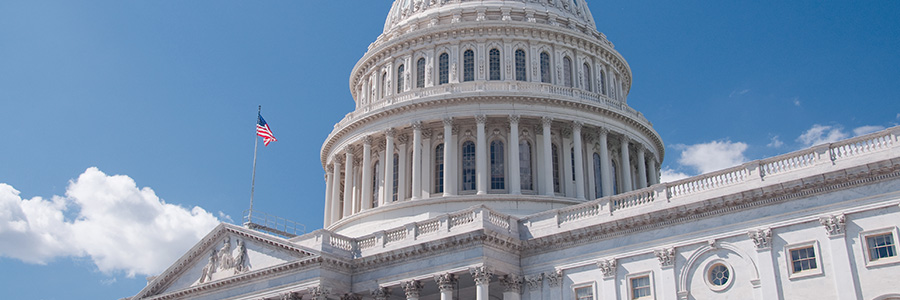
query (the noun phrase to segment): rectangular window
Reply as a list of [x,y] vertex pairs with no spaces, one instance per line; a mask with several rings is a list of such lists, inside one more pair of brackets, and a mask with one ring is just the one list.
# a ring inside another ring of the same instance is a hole
[[894,241],[892,232],[874,235],[866,237],[866,243],[869,256],[869,261],[875,261],[886,258],[897,256],[896,245]]
[[649,275],[645,276],[630,278],[631,294],[631,299],[651,299],[652,297],[651,288],[650,283],[651,283]]
[[790,250],[791,260],[791,269],[792,273],[797,273],[802,272],[808,270],[813,270],[818,268],[816,258],[815,248],[812,245],[807,247],[799,248]]
[[575,290],[576,300],[594,300],[593,290],[593,286],[583,286],[585,287],[581,287],[575,288]]

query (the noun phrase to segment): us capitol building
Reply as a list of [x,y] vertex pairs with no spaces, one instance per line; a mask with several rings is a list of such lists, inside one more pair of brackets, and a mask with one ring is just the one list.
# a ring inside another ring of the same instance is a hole
[[900,127],[811,148],[673,182],[658,182],[666,148],[651,122],[626,103],[633,76],[628,64],[598,29],[584,0],[396,0],[387,16],[383,30],[352,70],[349,83],[357,107],[336,124],[320,149],[326,179],[324,229],[299,235],[249,222],[241,226],[222,223],[131,299],[409,299],[413,300],[488,299],[521,300],[562,299],[900,299],[898,241],[900,207]]

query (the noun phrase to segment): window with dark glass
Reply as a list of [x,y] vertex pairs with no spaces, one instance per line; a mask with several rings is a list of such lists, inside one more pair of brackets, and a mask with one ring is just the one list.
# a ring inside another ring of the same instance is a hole
[[489,73],[490,75],[489,80],[501,80],[500,63],[500,52],[497,48],[489,50]]
[[598,153],[593,153],[593,165],[595,193],[595,198],[600,198],[603,196],[602,189],[602,180],[601,163],[601,159]]
[[541,82],[546,83],[551,83],[551,78],[550,57],[547,52],[542,52],[540,55],[540,62]]
[[613,182],[612,186],[613,190],[613,195],[619,194],[618,193],[618,169],[617,164],[613,161],[611,164],[612,173],[611,174]]
[[398,68],[397,71],[397,81],[396,79],[397,85],[397,92],[398,94],[402,92],[405,82],[404,74],[405,68],[405,66],[401,64]]
[[490,143],[490,163],[491,185],[491,189],[505,189],[505,177],[504,152],[503,141],[496,140]]
[[583,63],[584,75],[584,89],[589,91],[593,91],[592,86],[592,81],[591,70],[590,66],[586,63],[584,65]]
[[564,85],[568,87],[573,87],[572,74],[572,62],[571,60],[568,56],[563,58],[563,67]]
[[462,144],[462,160],[461,158],[462,166],[462,191],[475,190],[476,186],[476,162],[475,143],[471,141],[468,141]]
[[526,69],[526,58],[525,51],[521,49],[515,50],[515,71],[516,71],[515,75],[517,81],[526,81],[527,74]]
[[475,71],[474,64],[475,66],[474,50],[466,50],[463,55],[463,81],[466,82],[470,81],[474,81],[475,77]]
[[393,192],[392,197],[392,201],[397,201],[398,199],[399,185],[399,156],[396,152],[393,156],[393,167],[392,190]]
[[552,159],[553,187],[555,193],[561,193],[560,174],[560,166],[559,161],[560,157],[557,145],[553,144],[552,147]]
[[449,82],[449,56],[446,52],[439,55],[439,84],[445,84]]
[[373,173],[372,171],[373,176],[372,189],[372,207],[378,207],[380,200],[380,194],[378,191],[379,189],[378,180],[381,175],[380,161],[376,161],[373,165]]
[[522,190],[533,190],[532,165],[532,155],[531,157],[532,150],[530,142],[526,140],[521,140],[519,144],[519,160],[520,184]]
[[387,93],[387,72],[383,72],[381,78],[381,98],[382,98],[386,97]]
[[416,86],[417,88],[421,88],[425,86],[425,58],[420,58],[417,60],[416,67]]
[[792,273],[798,273],[803,271],[817,269],[817,264],[815,250],[815,246],[802,247],[804,248],[792,249],[790,251],[790,256],[792,271]]
[[444,174],[444,144],[440,144],[435,148],[434,158],[435,156],[434,163],[434,193],[442,193],[444,190],[443,184]]
[[606,80],[605,72],[601,71],[598,74],[599,78],[599,82],[598,91],[603,94],[606,95],[607,93],[605,80]]

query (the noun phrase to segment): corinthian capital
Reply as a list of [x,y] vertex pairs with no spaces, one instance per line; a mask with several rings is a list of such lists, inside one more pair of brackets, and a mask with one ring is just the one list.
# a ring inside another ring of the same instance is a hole
[[478,266],[470,269],[470,273],[473,277],[477,285],[481,285],[488,284],[493,274],[490,269],[486,266]]

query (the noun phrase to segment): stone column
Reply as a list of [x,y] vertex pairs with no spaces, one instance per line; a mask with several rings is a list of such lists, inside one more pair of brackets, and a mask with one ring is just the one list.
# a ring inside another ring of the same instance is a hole
[[407,178],[408,175],[407,170],[407,165],[409,162],[408,156],[409,136],[406,134],[400,134],[397,139],[398,145],[398,186],[397,197],[398,201],[404,201],[409,196],[407,193],[408,189],[407,188],[409,180]]
[[659,280],[660,291],[656,293],[657,299],[664,300],[677,300],[677,293],[676,282],[677,278],[675,274],[675,270],[674,266],[675,262],[675,248],[673,247],[655,250],[654,253],[659,261],[661,270]]
[[336,155],[333,160],[333,179],[331,203],[331,217],[330,219],[332,224],[338,221],[342,218],[341,209],[340,186],[341,178],[340,173],[341,167],[341,163]]
[[552,118],[546,117],[542,117],[543,132],[543,154],[541,160],[545,172],[540,176],[543,180],[540,181],[544,183],[542,187],[542,195],[550,196],[554,195],[553,170],[552,152],[551,129]]
[[521,276],[509,275],[504,275],[500,281],[504,288],[503,300],[521,300],[521,295],[523,279]]
[[417,200],[421,198],[422,192],[422,173],[421,175],[422,165],[422,124],[419,120],[412,124],[413,130],[413,142],[412,172],[412,194],[411,196],[412,200]]
[[[819,221],[824,226],[829,238],[827,243],[831,253],[831,256],[834,279],[834,286],[837,293],[837,299],[859,299],[857,292],[858,289],[854,280],[855,274],[854,269],[850,264],[852,258],[848,251],[845,230],[846,219],[845,215],[841,215],[821,217]],[[790,262],[790,253],[786,253],[787,259]],[[865,241],[860,242],[865,243]]]
[[443,185],[444,187],[443,196],[451,196],[456,195],[456,182],[457,158],[455,154],[456,146],[455,138],[453,140],[452,118],[448,117],[443,119],[444,130],[444,170]]
[[600,156],[602,195],[597,195],[598,198],[613,195],[612,178],[616,174],[612,174],[611,170],[608,143],[608,136],[609,130],[605,128],[598,129],[600,149]]
[[603,275],[601,286],[600,294],[604,295],[604,299],[608,298],[611,299],[618,299],[618,290],[616,280],[617,263],[616,259],[602,259],[596,263]]
[[574,164],[576,199],[583,200],[585,199],[584,186],[584,182],[583,151],[581,130],[583,125],[583,123],[579,121],[575,121],[572,128],[573,132]]
[[620,169],[622,176],[623,187],[622,192],[623,193],[629,192],[633,189],[631,173],[629,151],[629,147],[630,139],[628,136],[623,134],[621,139],[620,162]]
[[457,279],[455,275],[451,273],[447,273],[443,274],[435,275],[434,279],[437,284],[439,288],[441,300],[453,300],[454,298],[453,292],[455,287],[457,283]]
[[657,173],[657,169],[655,156],[651,152],[651,156],[648,162],[649,167],[648,170],[649,179],[648,184],[650,185],[654,185],[659,183],[659,177]]
[[541,300],[541,289],[543,285],[543,273],[537,273],[539,274],[525,276],[525,282],[528,288],[529,292],[529,300]]
[[638,187],[639,189],[647,187],[647,176],[645,156],[643,144],[637,143],[636,142],[635,147],[637,151],[638,177]]
[[509,188],[510,194],[516,195],[521,194],[521,184],[519,159],[519,131],[518,129],[519,115],[510,115],[509,118],[510,126],[509,139],[509,143],[508,147],[509,151],[508,157],[509,161],[508,167],[509,165],[508,171],[510,187]]
[[332,166],[326,164],[326,174],[325,176],[326,180],[325,203],[324,224],[324,228],[330,225],[332,221],[331,220],[332,209],[331,205],[332,199],[334,179],[333,173]]
[[354,162],[353,147],[349,145],[345,149],[345,175],[344,194],[343,215],[344,217],[348,216],[352,214],[353,186],[353,181],[352,177],[354,173],[353,170],[353,160]]
[[367,136],[364,139],[363,150],[362,173],[361,186],[362,190],[361,193],[361,204],[362,210],[372,209],[373,189],[373,171],[371,167],[371,149],[372,137]]
[[383,203],[388,203],[392,202],[393,196],[393,176],[394,162],[393,158],[394,150],[394,138],[396,133],[394,129],[387,129],[385,132],[386,142],[384,164],[384,196],[382,199]]
[[401,287],[404,289],[407,300],[419,300],[419,294],[423,286],[418,280],[412,280],[410,281],[406,281],[401,283]]
[[487,185],[489,174],[488,175],[487,156],[487,151],[485,127],[486,119],[486,115],[477,115],[476,118],[477,127],[476,144],[476,187],[478,195],[487,194]]
[[762,295],[762,299],[770,299],[777,300],[782,298],[777,289],[777,283],[775,276],[776,269],[771,247],[772,237],[772,230],[768,228],[764,229],[748,231],[748,236],[752,239],[755,244],[757,252],[757,260],[759,269],[760,285]]
[[475,281],[476,285],[476,300],[489,300],[489,285],[492,275],[491,270],[486,266],[479,266],[470,269],[470,273],[473,277]]

